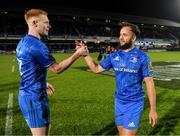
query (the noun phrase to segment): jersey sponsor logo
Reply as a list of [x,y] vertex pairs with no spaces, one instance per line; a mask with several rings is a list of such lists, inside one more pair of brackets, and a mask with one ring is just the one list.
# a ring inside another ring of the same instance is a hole
[[128,127],[135,127],[135,126],[134,122],[132,122],[128,124]]
[[138,70],[131,69],[123,68],[114,68],[115,71],[120,71],[132,73],[138,73]]

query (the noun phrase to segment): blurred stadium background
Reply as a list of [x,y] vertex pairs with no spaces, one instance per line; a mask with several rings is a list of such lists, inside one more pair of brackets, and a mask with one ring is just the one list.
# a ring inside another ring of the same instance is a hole
[[[68,57],[74,50],[74,41],[78,39],[83,39],[86,43],[94,59],[98,62],[97,58],[99,50],[103,48],[106,55],[111,52],[117,49],[118,45],[119,27],[119,23],[123,21],[128,21],[137,24],[141,30],[141,34],[136,43],[137,47],[142,49],[147,52],[152,59],[154,68],[154,73],[157,95],[157,109],[159,116],[159,123],[155,128],[151,128],[148,122],[148,113],[149,109],[147,97],[146,96],[145,110],[138,135],[180,135],[180,98],[180,23],[175,21],[162,18],[139,16],[131,14],[124,14],[117,12],[93,9],[89,7],[86,9],[78,7],[74,7],[71,3],[69,7],[56,5],[57,3],[51,5],[48,3],[39,3],[33,4],[34,1],[25,3],[19,2],[15,3],[16,6],[8,5],[8,1],[2,1],[0,13],[0,89],[0,135],[30,135],[30,132],[22,116],[18,106],[17,98],[20,79],[15,57],[15,49],[19,40],[27,33],[27,27],[23,17],[24,11],[32,7],[42,8],[48,11],[51,26],[51,30],[49,36],[43,39],[51,51],[58,61]],[[50,96],[51,116],[52,125],[51,134],[54,135],[118,135],[114,125],[113,100],[113,94],[115,89],[114,72],[106,72],[102,74],[92,74],[88,69],[82,57],[67,71],[58,76],[48,72],[48,81],[54,85],[56,92],[53,96]]]

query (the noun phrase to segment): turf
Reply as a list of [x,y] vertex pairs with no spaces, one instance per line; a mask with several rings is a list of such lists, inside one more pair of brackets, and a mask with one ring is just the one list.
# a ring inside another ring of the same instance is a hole
[[[51,135],[117,135],[117,131],[114,124],[114,111],[113,106],[114,102],[113,98],[115,88],[114,73],[95,74],[91,73],[88,69],[83,58],[80,58],[66,71],[58,75],[48,72],[48,80],[54,87],[56,91],[53,95],[49,96],[49,100],[51,112]],[[157,96],[157,109],[159,120],[158,125],[153,129],[148,123],[149,102],[146,95],[145,99],[145,107],[140,126],[138,133],[138,135],[180,135],[180,90],[180,80],[176,79],[169,81],[155,80]],[[17,99],[18,95],[18,90],[20,79],[19,73],[14,55],[0,55],[0,97],[1,95],[0,104],[0,134],[4,136],[6,118],[7,104],[9,93],[14,93],[13,106],[13,114],[12,135],[31,135],[30,131],[25,122],[19,108]],[[155,52],[147,54],[152,58],[153,66],[170,65],[180,63],[180,52]],[[67,53],[65,54],[54,54],[55,58],[59,61],[64,59],[71,55]],[[98,64],[97,58],[98,54],[96,53],[91,54]],[[12,73],[12,65],[15,65],[15,71]]]

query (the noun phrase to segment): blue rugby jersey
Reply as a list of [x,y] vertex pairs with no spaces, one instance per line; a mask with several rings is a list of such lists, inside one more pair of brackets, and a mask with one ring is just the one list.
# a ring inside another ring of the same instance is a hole
[[53,56],[50,53],[46,45],[40,40],[36,37],[31,35],[26,35],[25,37],[20,40],[16,49],[16,56],[18,63],[20,73],[21,77],[20,93],[23,95],[35,95],[40,96],[43,91],[46,90],[46,83],[47,67],[53,63],[55,62],[55,60]]
[[147,54],[140,50],[136,48],[133,48],[133,49],[127,52],[126,52],[123,50],[118,51],[111,54],[104,59],[100,64],[105,70],[110,70],[108,69],[113,68],[115,72],[116,86],[115,97],[122,101],[122,102],[129,101],[136,101],[140,100],[144,98],[144,90],[142,86],[144,76],[145,77],[153,76],[152,75],[153,73],[151,65],[151,61]]

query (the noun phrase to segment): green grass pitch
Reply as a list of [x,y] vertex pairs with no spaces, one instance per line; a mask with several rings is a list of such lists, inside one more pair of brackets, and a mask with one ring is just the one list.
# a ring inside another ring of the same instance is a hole
[[[48,81],[55,87],[55,94],[49,96],[49,100],[51,113],[51,135],[117,135],[117,131],[114,124],[114,109],[113,107],[114,101],[113,97],[115,88],[115,82],[113,72],[106,72],[103,74],[93,74],[88,69],[83,58],[79,58],[69,69],[58,75],[53,74],[52,72],[48,71]],[[147,95],[145,98],[145,106],[139,130],[137,135],[180,135],[180,63],[180,52],[155,52],[153,53],[148,53],[152,60],[155,73],[155,81],[157,96],[157,110],[159,118],[158,125],[154,128],[151,127],[148,122],[149,105]],[[20,78],[16,62],[14,55],[1,55],[0,58],[0,128],[0,135],[4,135],[5,131],[7,105],[9,93],[13,93],[13,102],[12,115],[13,119],[12,126],[12,135],[32,135],[20,111],[17,100],[18,94],[18,90]],[[71,55],[67,53],[65,54],[54,54],[57,61],[59,61],[64,59]],[[91,54],[97,63],[97,53],[93,53]],[[15,68],[13,73],[12,70],[13,64]]]

